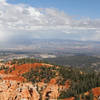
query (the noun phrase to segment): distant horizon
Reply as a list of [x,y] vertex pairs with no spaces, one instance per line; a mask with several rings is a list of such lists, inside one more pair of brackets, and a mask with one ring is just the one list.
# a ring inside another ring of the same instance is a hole
[[14,42],[10,41],[6,43],[7,42],[1,43],[0,44],[0,49],[7,49],[5,50],[10,49],[14,49],[21,50],[19,49],[23,50],[26,49],[30,49],[30,50],[34,48],[40,51],[41,51],[41,49],[42,47],[42,50],[47,49],[51,48],[49,49],[59,48],[57,47],[61,48],[59,47],[64,48],[69,48],[71,47],[73,49],[77,47],[79,47],[82,51],[82,48],[86,48],[91,49],[91,50],[96,48],[97,51],[99,51],[100,41],[95,41],[89,40],[85,41],[79,40],[63,39],[45,39],[33,38],[35,39],[27,40],[13,41]]

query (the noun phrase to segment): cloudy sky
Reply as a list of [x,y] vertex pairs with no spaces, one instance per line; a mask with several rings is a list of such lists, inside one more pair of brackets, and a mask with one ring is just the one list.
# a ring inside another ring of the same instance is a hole
[[40,39],[47,39],[51,38],[58,39],[66,39],[88,41],[86,40],[96,41],[100,41],[100,5],[99,7],[100,1],[98,0],[0,0],[0,41],[1,43],[11,41],[19,41],[25,39],[25,40],[37,38]]

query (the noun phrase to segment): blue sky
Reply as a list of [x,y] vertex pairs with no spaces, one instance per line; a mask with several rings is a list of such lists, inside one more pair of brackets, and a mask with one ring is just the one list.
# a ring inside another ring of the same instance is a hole
[[99,11],[100,7],[100,0],[8,0],[9,3],[16,4],[22,3],[30,5],[34,7],[43,8],[55,8],[65,12],[69,14],[70,15],[77,17],[75,18],[85,17],[96,18],[100,18],[100,9]]
[[[100,41],[100,5],[100,0],[0,0],[0,43],[1,41],[4,42],[13,41],[15,37],[17,41],[21,40],[21,36],[23,40],[24,39],[30,40],[30,38],[46,39],[55,39],[53,38],[60,39],[69,39],[73,40],[90,41]],[[20,36],[20,40],[19,38]]]

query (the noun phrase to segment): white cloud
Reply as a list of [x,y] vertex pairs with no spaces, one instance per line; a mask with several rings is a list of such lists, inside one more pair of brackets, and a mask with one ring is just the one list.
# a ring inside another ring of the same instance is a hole
[[3,0],[0,0],[0,2],[5,3],[7,1]]
[[[93,37],[88,37],[94,40],[99,40],[100,38],[98,34],[99,34],[100,30],[100,19],[97,19],[93,20],[88,18],[86,19],[75,20],[73,17],[68,15],[62,11],[56,10],[58,9],[48,8],[36,8],[22,4],[17,5],[9,4],[4,0],[0,0],[0,34],[0,40],[4,40],[6,36],[8,38],[17,34],[23,34],[23,32],[27,31],[27,34],[33,33],[32,36],[37,36],[37,38],[39,34],[37,35],[38,32],[43,31],[45,35],[46,34],[49,33],[49,34],[51,33],[47,31],[55,31],[67,34],[83,34],[83,35],[82,39],[84,37],[84,33],[86,34],[90,34],[90,36],[91,36],[91,33],[94,34]],[[93,38],[94,36],[96,38]],[[88,38],[86,38],[87,39],[88,41]]]

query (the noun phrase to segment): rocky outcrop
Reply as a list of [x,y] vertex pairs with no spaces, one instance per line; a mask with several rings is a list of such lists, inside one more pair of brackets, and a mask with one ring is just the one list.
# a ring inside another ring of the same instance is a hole
[[100,100],[100,87],[96,87],[98,88],[93,88],[92,91],[94,95],[94,100]]
[[75,98],[73,97],[69,97],[71,98],[62,99],[65,100],[75,100]]
[[58,89],[59,89],[58,85],[54,85],[50,84],[44,89],[42,97],[42,100],[47,100],[45,99],[52,100],[57,100],[57,99],[59,95]]
[[15,81],[5,80],[2,81],[1,79],[0,84],[0,100],[39,100],[40,97],[34,86],[30,83],[23,83]]

